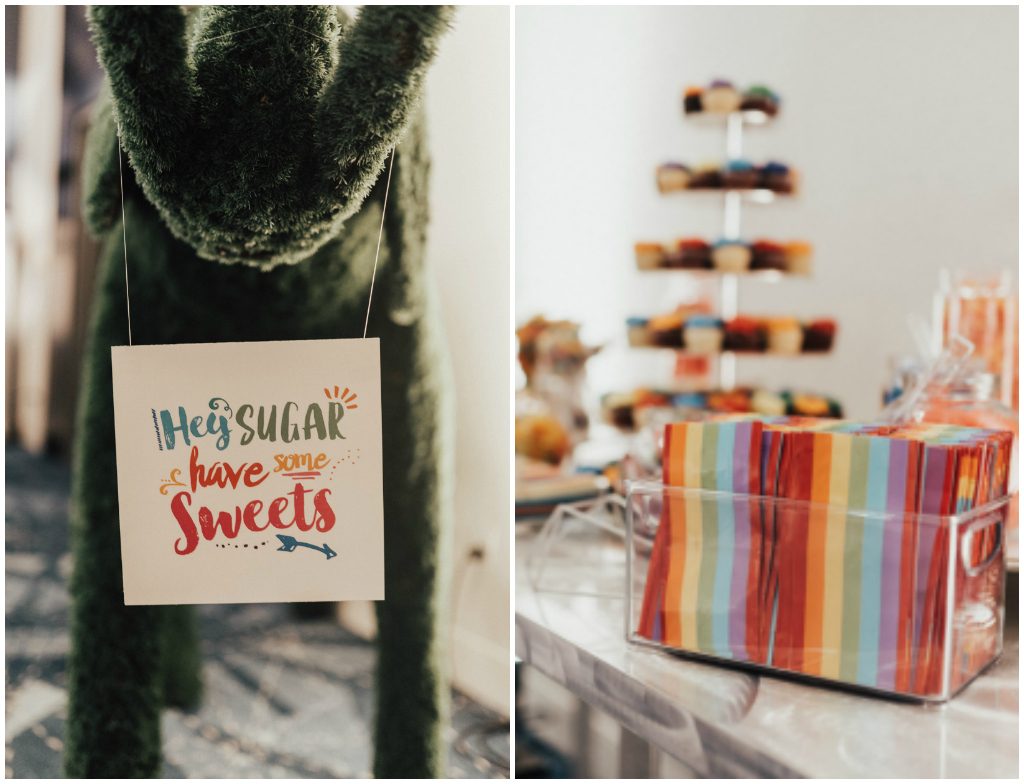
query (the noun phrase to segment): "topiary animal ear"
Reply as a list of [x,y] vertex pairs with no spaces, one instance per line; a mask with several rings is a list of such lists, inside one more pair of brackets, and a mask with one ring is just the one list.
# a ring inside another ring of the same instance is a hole
[[341,202],[357,206],[365,199],[383,167],[388,154],[398,141],[412,117],[420,97],[424,75],[435,54],[438,39],[447,29],[454,14],[454,6],[391,6],[375,5],[362,7],[354,24],[347,30],[340,43],[340,61],[332,81],[321,98],[316,125],[316,145]]
[[180,169],[188,161],[194,118],[194,81],[186,64],[185,15],[181,7],[163,6],[90,6],[88,18],[100,61],[106,72],[115,103],[115,123],[119,126],[122,145],[142,177],[140,184],[145,184],[146,177],[155,178]]
[[118,151],[119,144],[109,85],[105,78],[100,93],[93,105],[93,116],[86,137],[82,168],[82,213],[86,225],[93,234],[99,235],[115,225],[121,214],[121,192]]

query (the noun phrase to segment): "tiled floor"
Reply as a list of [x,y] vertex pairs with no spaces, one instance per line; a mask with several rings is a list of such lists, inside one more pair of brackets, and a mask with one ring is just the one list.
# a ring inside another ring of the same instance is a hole
[[[163,719],[164,777],[341,777],[369,775],[372,745],[369,726],[373,708],[374,648],[329,621],[297,621],[283,605],[223,605],[202,608],[206,692],[202,707],[194,713],[168,710]],[[62,462],[30,457],[18,449],[6,449],[6,776],[11,777],[60,777],[66,707],[66,664],[69,645],[67,580],[71,564],[67,550],[68,470]],[[448,773],[453,777],[505,777],[508,773],[509,747],[508,723],[456,692],[454,696]]]

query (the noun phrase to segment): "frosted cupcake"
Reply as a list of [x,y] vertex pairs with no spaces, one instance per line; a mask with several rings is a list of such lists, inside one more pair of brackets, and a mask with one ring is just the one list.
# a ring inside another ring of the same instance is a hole
[[785,244],[784,248],[786,261],[786,268],[788,273],[794,275],[810,275],[812,264],[812,247],[809,243],[802,241],[794,241]]
[[702,99],[703,89],[699,87],[690,86],[685,89],[684,96],[684,114],[700,113],[703,109],[703,103]]
[[665,248],[659,243],[651,243],[641,242],[635,244],[635,254],[637,267],[641,270],[652,270],[660,268],[663,265],[665,257]]
[[629,345],[633,347],[641,347],[653,345],[648,328],[649,319],[641,317],[632,317],[627,319],[627,333]]
[[745,244],[735,240],[719,240],[715,245],[712,251],[712,258],[715,269],[725,273],[743,273],[749,269],[751,260],[751,249]]
[[755,240],[751,246],[752,257],[751,270],[770,270],[787,271],[788,268],[785,249],[781,244],[768,240]]
[[682,333],[683,315],[677,311],[669,314],[661,315],[651,318],[647,326],[647,332],[652,345],[674,348],[682,348]]
[[697,392],[686,392],[673,395],[671,402],[676,416],[682,419],[687,418],[698,412],[702,412],[706,410],[707,404],[704,394]]
[[748,413],[752,412],[750,392],[742,389],[722,390],[708,393],[708,408],[717,413]]
[[714,80],[702,95],[703,110],[707,112],[727,114],[738,110],[741,103],[741,96],[731,82],[724,80]]
[[765,328],[758,319],[742,316],[738,316],[725,323],[725,333],[724,346],[726,350],[744,352],[763,352],[766,348],[767,341]]
[[792,413],[797,416],[825,417],[834,416],[829,399],[821,396],[806,394],[796,394],[792,396]]
[[657,170],[657,183],[659,191],[663,193],[684,190],[689,187],[690,181],[690,170],[685,165],[677,163],[667,163],[659,166]]
[[635,426],[634,414],[635,398],[634,393],[620,393],[612,392],[603,396],[601,400],[601,406],[605,421],[614,426],[627,430],[632,430]]
[[760,185],[764,188],[780,193],[791,193],[795,188],[795,178],[793,172],[787,165],[774,161],[770,161],[762,166],[759,173]]
[[831,319],[817,319],[807,324],[804,333],[803,350],[811,352],[826,352],[831,350],[833,345],[836,331],[836,322]]
[[775,116],[778,110],[779,102],[778,95],[768,88],[762,85],[755,85],[748,88],[742,95],[740,109],[744,111],[760,111],[769,116]]
[[767,320],[767,347],[769,352],[783,354],[797,354],[801,351],[803,340],[803,331],[799,322],[794,318],[776,318]]
[[722,181],[723,187],[734,189],[752,189],[757,187],[759,178],[758,173],[751,162],[741,159],[735,159],[728,162],[722,174]]
[[753,411],[763,416],[784,416],[787,412],[787,403],[783,396],[777,393],[762,389],[757,389],[752,396],[752,405]]
[[688,187],[692,189],[721,188],[723,183],[722,170],[717,162],[705,162],[694,169],[690,176]]
[[679,267],[689,269],[707,269],[712,266],[711,255],[711,246],[705,241],[699,238],[686,238],[678,240],[676,257]]
[[703,315],[688,317],[683,327],[683,341],[685,349],[689,352],[699,354],[712,354],[721,353],[724,333],[722,321],[716,317]]

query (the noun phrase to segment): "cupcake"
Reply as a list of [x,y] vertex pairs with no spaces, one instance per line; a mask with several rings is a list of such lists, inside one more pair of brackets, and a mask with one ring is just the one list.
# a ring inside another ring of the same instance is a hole
[[642,388],[635,391],[635,407],[637,410],[655,408],[668,408],[671,404],[671,395],[659,390]]
[[712,258],[715,269],[725,273],[741,273],[748,270],[751,262],[751,249],[745,244],[736,240],[723,240],[715,243],[712,253]]
[[782,395],[768,390],[759,389],[755,391],[752,397],[752,405],[754,412],[764,416],[782,416],[786,414],[788,409],[787,402]]
[[758,186],[758,174],[755,168],[748,160],[736,159],[728,162],[722,174],[722,183],[724,187],[732,189],[752,189]]
[[699,354],[712,354],[721,353],[724,333],[722,321],[714,316],[696,315],[688,318],[683,327],[683,341],[685,349],[689,352]]
[[836,330],[836,324],[834,320],[828,319],[819,319],[810,322],[805,326],[804,335],[803,350],[810,352],[826,352],[832,349]]
[[769,353],[796,354],[800,352],[803,341],[803,331],[799,322],[794,318],[785,317],[770,319],[766,321],[767,333],[767,346]]
[[712,267],[711,254],[711,247],[704,239],[694,238],[679,239],[675,256],[681,268],[692,269],[706,269]]
[[726,391],[717,391],[708,394],[707,403],[709,409],[717,413],[748,413],[752,411],[750,391],[738,389]]
[[829,400],[827,398],[815,395],[803,394],[794,394],[791,399],[791,409],[790,413],[797,416],[826,417],[831,416],[831,408]]
[[647,325],[648,334],[652,345],[674,348],[682,348],[682,333],[683,315],[677,311],[673,313],[657,316],[650,319]]
[[681,255],[677,247],[667,246],[661,262],[660,268],[665,269],[678,269],[682,267]]
[[690,175],[689,188],[694,189],[721,188],[723,184],[722,171],[717,163],[704,163],[697,167]]
[[690,170],[685,165],[677,163],[668,163],[660,165],[657,169],[657,183],[659,191],[663,193],[684,190],[690,186],[690,181],[691,177]]
[[724,346],[725,350],[741,352],[762,352],[766,350],[767,344],[767,336],[763,324],[756,319],[740,316],[726,322],[725,327]]
[[809,275],[811,271],[812,257],[812,247],[809,243],[802,241],[794,241],[785,244],[786,268],[788,273],[794,275]]
[[754,270],[771,270],[786,271],[788,268],[786,254],[784,246],[778,243],[766,240],[756,240],[751,246],[752,257],[750,267]]
[[635,395],[631,393],[612,393],[602,396],[601,407],[606,421],[616,427],[627,430],[632,430],[635,426],[634,409]]
[[684,96],[684,113],[687,114],[699,113],[703,111],[702,93],[704,92],[701,87],[690,86],[685,89]]
[[665,248],[659,243],[651,243],[641,242],[635,244],[635,256],[638,269],[643,270],[653,270],[663,266],[665,258]]
[[671,400],[673,408],[676,414],[681,417],[686,417],[694,412],[703,412],[707,407],[707,403],[704,394],[699,392],[688,392],[675,394]]
[[731,82],[724,80],[714,80],[703,93],[702,98],[703,111],[714,113],[730,113],[738,110],[741,102],[741,96]]
[[741,111],[759,111],[769,116],[775,116],[778,110],[779,102],[778,95],[763,85],[753,85],[742,94],[740,107]]
[[633,347],[642,347],[652,345],[651,337],[648,329],[649,319],[641,317],[632,317],[627,319],[627,333],[629,345]]
[[791,193],[794,189],[794,177],[789,167],[782,163],[771,161],[761,167],[759,173],[759,183],[761,187],[780,193]]

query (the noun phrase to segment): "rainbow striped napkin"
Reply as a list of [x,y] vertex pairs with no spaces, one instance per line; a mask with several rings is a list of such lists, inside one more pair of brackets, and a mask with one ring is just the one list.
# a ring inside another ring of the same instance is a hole
[[[636,634],[669,647],[891,691],[929,696],[943,690],[947,634],[948,590],[964,591],[964,578],[950,586],[950,528],[938,516],[960,514],[1006,496],[1012,435],[1004,432],[930,424],[885,425],[786,417],[762,419],[734,415],[697,423],[676,423],[666,426],[663,456],[663,482],[667,486],[719,492],[708,494],[667,491],[647,577]],[[958,679],[968,678],[993,656],[998,644],[991,632],[973,636],[958,661]],[[971,541],[972,559],[979,563],[999,545],[992,525]]]

